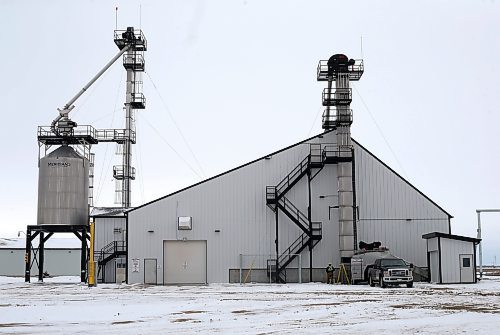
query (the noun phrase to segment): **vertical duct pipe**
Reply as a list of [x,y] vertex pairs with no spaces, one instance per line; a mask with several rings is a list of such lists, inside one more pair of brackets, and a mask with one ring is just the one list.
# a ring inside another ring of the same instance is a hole
[[[353,199],[352,174],[352,161],[338,163],[337,168],[338,199],[339,213],[339,242],[340,258],[342,263],[350,263],[350,258],[354,252],[354,228],[353,207],[354,203]],[[344,122],[350,119],[350,103],[338,105],[336,109],[337,135],[337,145],[339,149],[339,156],[351,157],[352,153],[350,122]],[[349,97],[349,74],[346,67],[345,71],[337,71],[335,99],[338,101],[342,101]]]

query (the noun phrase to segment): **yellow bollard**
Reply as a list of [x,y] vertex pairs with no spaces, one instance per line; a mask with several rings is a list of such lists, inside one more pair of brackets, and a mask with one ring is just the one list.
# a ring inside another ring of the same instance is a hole
[[95,223],[91,222],[90,225],[90,252],[88,264],[88,271],[89,269],[88,278],[88,287],[92,287],[96,286],[95,279],[95,272],[94,251],[94,243]]

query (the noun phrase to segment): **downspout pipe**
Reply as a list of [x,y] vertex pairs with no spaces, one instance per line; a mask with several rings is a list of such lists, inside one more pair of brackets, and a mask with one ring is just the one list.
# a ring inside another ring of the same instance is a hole
[[59,115],[52,121],[51,126],[51,130],[54,134],[58,135],[57,131],[56,126],[60,119],[68,115],[68,113],[75,107],[71,105],[82,95],[82,94],[86,92],[88,88],[94,84],[96,80],[100,78],[114,63],[117,59],[121,57],[124,53],[130,49],[131,45],[127,45],[122,49],[102,68],[72,99],[70,99],[62,109],[58,109]]

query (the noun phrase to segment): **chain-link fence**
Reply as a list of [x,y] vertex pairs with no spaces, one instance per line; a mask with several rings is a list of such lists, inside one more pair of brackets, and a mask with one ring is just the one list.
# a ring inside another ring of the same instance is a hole
[[243,284],[248,283],[302,283],[302,256],[299,254],[287,254],[287,259],[294,260],[288,264],[277,264],[275,255],[260,255],[239,254],[239,269],[235,270],[230,270],[230,281]]

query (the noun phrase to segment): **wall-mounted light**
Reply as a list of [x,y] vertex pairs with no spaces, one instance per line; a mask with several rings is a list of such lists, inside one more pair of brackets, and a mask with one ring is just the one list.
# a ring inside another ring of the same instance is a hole
[[154,230],[149,230],[146,232],[150,233],[154,233]]
[[221,230],[217,229],[213,232],[220,233],[220,231]]
[[178,217],[178,221],[177,226],[178,224],[178,230],[192,230],[192,217],[188,216],[184,216],[186,217]]
[[269,160],[273,157],[271,156],[267,156],[266,155],[265,160]]
[[330,195],[320,195],[319,198],[322,199],[330,197],[338,197],[338,195],[334,194]]

